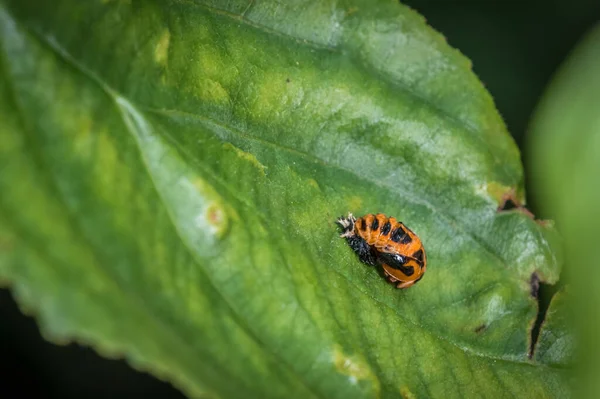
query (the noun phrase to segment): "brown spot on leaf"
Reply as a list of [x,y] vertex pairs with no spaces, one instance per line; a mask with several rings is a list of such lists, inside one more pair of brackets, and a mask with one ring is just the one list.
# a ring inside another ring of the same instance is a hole
[[540,283],[540,279],[536,271],[531,275],[530,282],[530,293],[532,297],[537,298],[538,298],[538,295]]
[[410,391],[408,387],[404,386],[400,388],[400,393],[402,398],[405,399],[414,399],[415,397],[415,395]]
[[357,7],[350,7],[346,12],[346,16],[349,16],[357,12],[360,9]]
[[540,219],[536,220],[536,222],[537,224],[544,228],[550,228],[554,226],[554,221],[552,220],[543,219]]
[[223,211],[219,206],[212,205],[208,208],[207,213],[207,219],[210,224],[217,226],[221,226],[224,220],[224,216]]
[[533,213],[525,207],[523,203],[519,200],[515,194],[515,189],[511,188],[509,191],[503,194],[499,203],[497,210],[499,212],[512,210],[516,210],[524,214],[532,219],[536,219]]
[[474,332],[478,334],[485,330],[488,327],[484,324],[481,324],[481,325],[475,328],[474,331]]

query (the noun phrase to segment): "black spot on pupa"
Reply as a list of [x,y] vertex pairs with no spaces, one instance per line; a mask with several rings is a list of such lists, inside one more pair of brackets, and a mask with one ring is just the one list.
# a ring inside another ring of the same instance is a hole
[[412,266],[406,266],[398,264],[393,264],[391,265],[389,264],[387,265],[394,269],[399,270],[407,276],[412,276],[414,273],[414,267]]
[[388,220],[383,226],[381,230],[381,235],[387,235],[390,231],[391,227],[391,224]]
[[391,240],[395,242],[399,242],[405,239],[403,238],[407,235],[403,228],[400,226],[399,226],[392,232],[391,236]]
[[412,257],[421,263],[423,262],[423,251],[424,250],[420,249],[416,251],[412,254]]
[[360,222],[359,227],[361,231],[365,231],[367,226],[366,227],[366,222],[364,218],[360,220]]
[[371,225],[371,229],[376,232],[379,227],[379,222],[377,218],[374,218],[374,219]]
[[405,264],[407,259],[403,256],[397,254],[387,253],[380,253],[378,256],[380,261],[390,267],[394,269],[399,270],[407,276],[410,276],[414,274],[414,266],[405,266]]

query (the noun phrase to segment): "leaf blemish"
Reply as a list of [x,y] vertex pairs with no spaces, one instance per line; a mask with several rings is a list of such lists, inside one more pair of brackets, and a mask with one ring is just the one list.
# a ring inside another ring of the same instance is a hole
[[485,330],[487,328],[486,324],[482,324],[480,325],[474,329],[474,332],[478,334]]
[[530,280],[531,288],[531,295],[537,300],[538,310],[537,315],[531,326],[530,343],[528,356],[530,360],[534,357],[535,351],[542,327],[545,321],[547,312],[554,297],[559,289],[558,283],[557,285],[546,284],[539,276],[537,272],[533,272]]
[[346,12],[346,16],[349,16],[357,12],[360,9],[357,7],[350,7]]
[[318,183],[315,179],[311,178],[310,177],[307,181],[308,185],[309,185],[314,188],[319,189],[320,189],[320,187]]
[[158,64],[165,65],[168,57],[168,53],[170,44],[170,30],[165,30],[162,34],[155,48],[154,55],[155,60]]
[[497,212],[500,212],[514,210],[518,211],[524,214],[532,219],[536,219],[533,213],[526,208],[522,200],[515,195],[516,191],[513,187],[501,194],[498,203]]
[[552,220],[544,219],[535,219],[536,223],[543,228],[547,228],[549,229],[554,228],[555,224],[556,223]]
[[373,378],[373,374],[369,367],[363,362],[355,358],[346,356],[339,347],[335,347],[333,354],[333,360],[336,370],[341,374],[349,376],[350,383],[355,384],[360,380],[371,378]]
[[221,204],[220,198],[213,192],[211,187],[203,180],[199,178],[193,179],[193,186],[202,197],[208,201],[200,207],[199,212],[194,220],[196,227],[210,234],[221,238],[227,230],[229,222],[228,216],[224,208]]
[[262,164],[253,154],[246,152],[235,146],[230,143],[225,143],[222,148],[229,149],[233,149],[237,156],[249,162],[258,169],[263,176],[266,176],[265,170],[267,167]]
[[349,209],[352,210],[356,210],[362,207],[362,205],[363,201],[361,197],[356,196],[352,196],[348,201]]
[[226,216],[224,211],[220,207],[215,204],[211,204],[207,210],[207,219],[209,223],[213,225],[221,228],[226,221]]
[[222,207],[212,202],[206,209],[205,212],[198,214],[194,220],[196,227],[218,237],[222,237],[227,230],[228,220],[227,216]]
[[488,304],[484,314],[486,321],[488,324],[498,319],[506,313],[506,305],[504,299],[499,295],[495,295],[490,298]]
[[405,399],[414,399],[415,397],[415,395],[410,391],[408,387],[404,386],[400,388],[400,393],[402,398]]
[[535,298],[538,298],[539,287],[540,283],[540,279],[537,273],[535,272],[531,274],[530,283],[530,288],[531,286],[530,292],[531,296]]
[[498,211],[505,210],[505,206],[511,204],[507,204],[508,199],[515,204],[515,207],[520,206],[522,202],[516,196],[516,192],[515,188],[493,181],[491,182],[486,182],[478,186],[476,190],[477,194],[492,200],[496,205]]

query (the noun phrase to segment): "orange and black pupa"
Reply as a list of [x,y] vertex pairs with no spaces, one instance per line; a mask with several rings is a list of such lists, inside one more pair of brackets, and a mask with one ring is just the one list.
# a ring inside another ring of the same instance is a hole
[[426,254],[421,241],[418,236],[401,222],[392,217],[388,217],[382,214],[369,214],[357,219],[350,212],[347,217],[340,217],[336,222],[343,228],[340,236],[345,238],[350,246],[357,254],[362,262],[371,265],[381,265],[386,276],[391,283],[397,283],[397,288],[408,288],[421,280],[426,270]]

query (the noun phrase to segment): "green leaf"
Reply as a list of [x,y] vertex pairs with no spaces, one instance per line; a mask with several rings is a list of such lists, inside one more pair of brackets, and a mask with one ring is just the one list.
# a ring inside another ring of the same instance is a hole
[[[0,13],[0,105],[3,122],[0,126],[0,272],[25,310],[36,314],[45,335],[52,341],[76,340],[93,346],[106,356],[124,356],[135,366],[172,381],[190,396],[334,398],[365,397],[568,397],[565,370],[529,357],[531,331],[538,309],[529,284],[534,273],[543,281],[555,284],[560,274],[560,259],[550,243],[557,236],[553,228],[540,226],[519,209],[498,212],[503,197],[523,204],[523,175],[518,152],[489,96],[471,71],[469,61],[453,49],[414,12],[397,3],[361,1],[334,2],[216,1],[59,0],[51,3],[32,0],[3,0]],[[421,282],[407,290],[398,290],[384,281],[376,268],[363,265],[340,236],[334,219],[350,211],[357,215],[382,212],[404,221],[425,242],[428,270]]]
[[[589,377],[588,381],[579,385],[579,391],[586,397],[597,397],[600,392],[600,383],[597,377],[600,370],[600,359],[598,309],[600,302],[600,271],[598,264],[600,253],[597,241],[597,228],[600,223],[600,187],[598,183],[598,171],[600,167],[600,120],[598,110],[600,99],[600,25],[596,25],[581,41],[558,72],[544,96],[532,123],[529,141],[529,150],[532,161],[532,182],[536,191],[545,200],[541,205],[544,212],[555,216],[558,225],[565,238],[565,253],[568,260],[565,269],[567,280],[572,286],[569,293],[554,299],[548,311],[549,317],[545,332],[540,335],[538,355],[553,362],[560,363],[572,360],[573,353],[578,352],[578,375]],[[580,345],[575,345],[576,338],[582,341]],[[573,346],[579,347],[579,351],[574,350]]]

